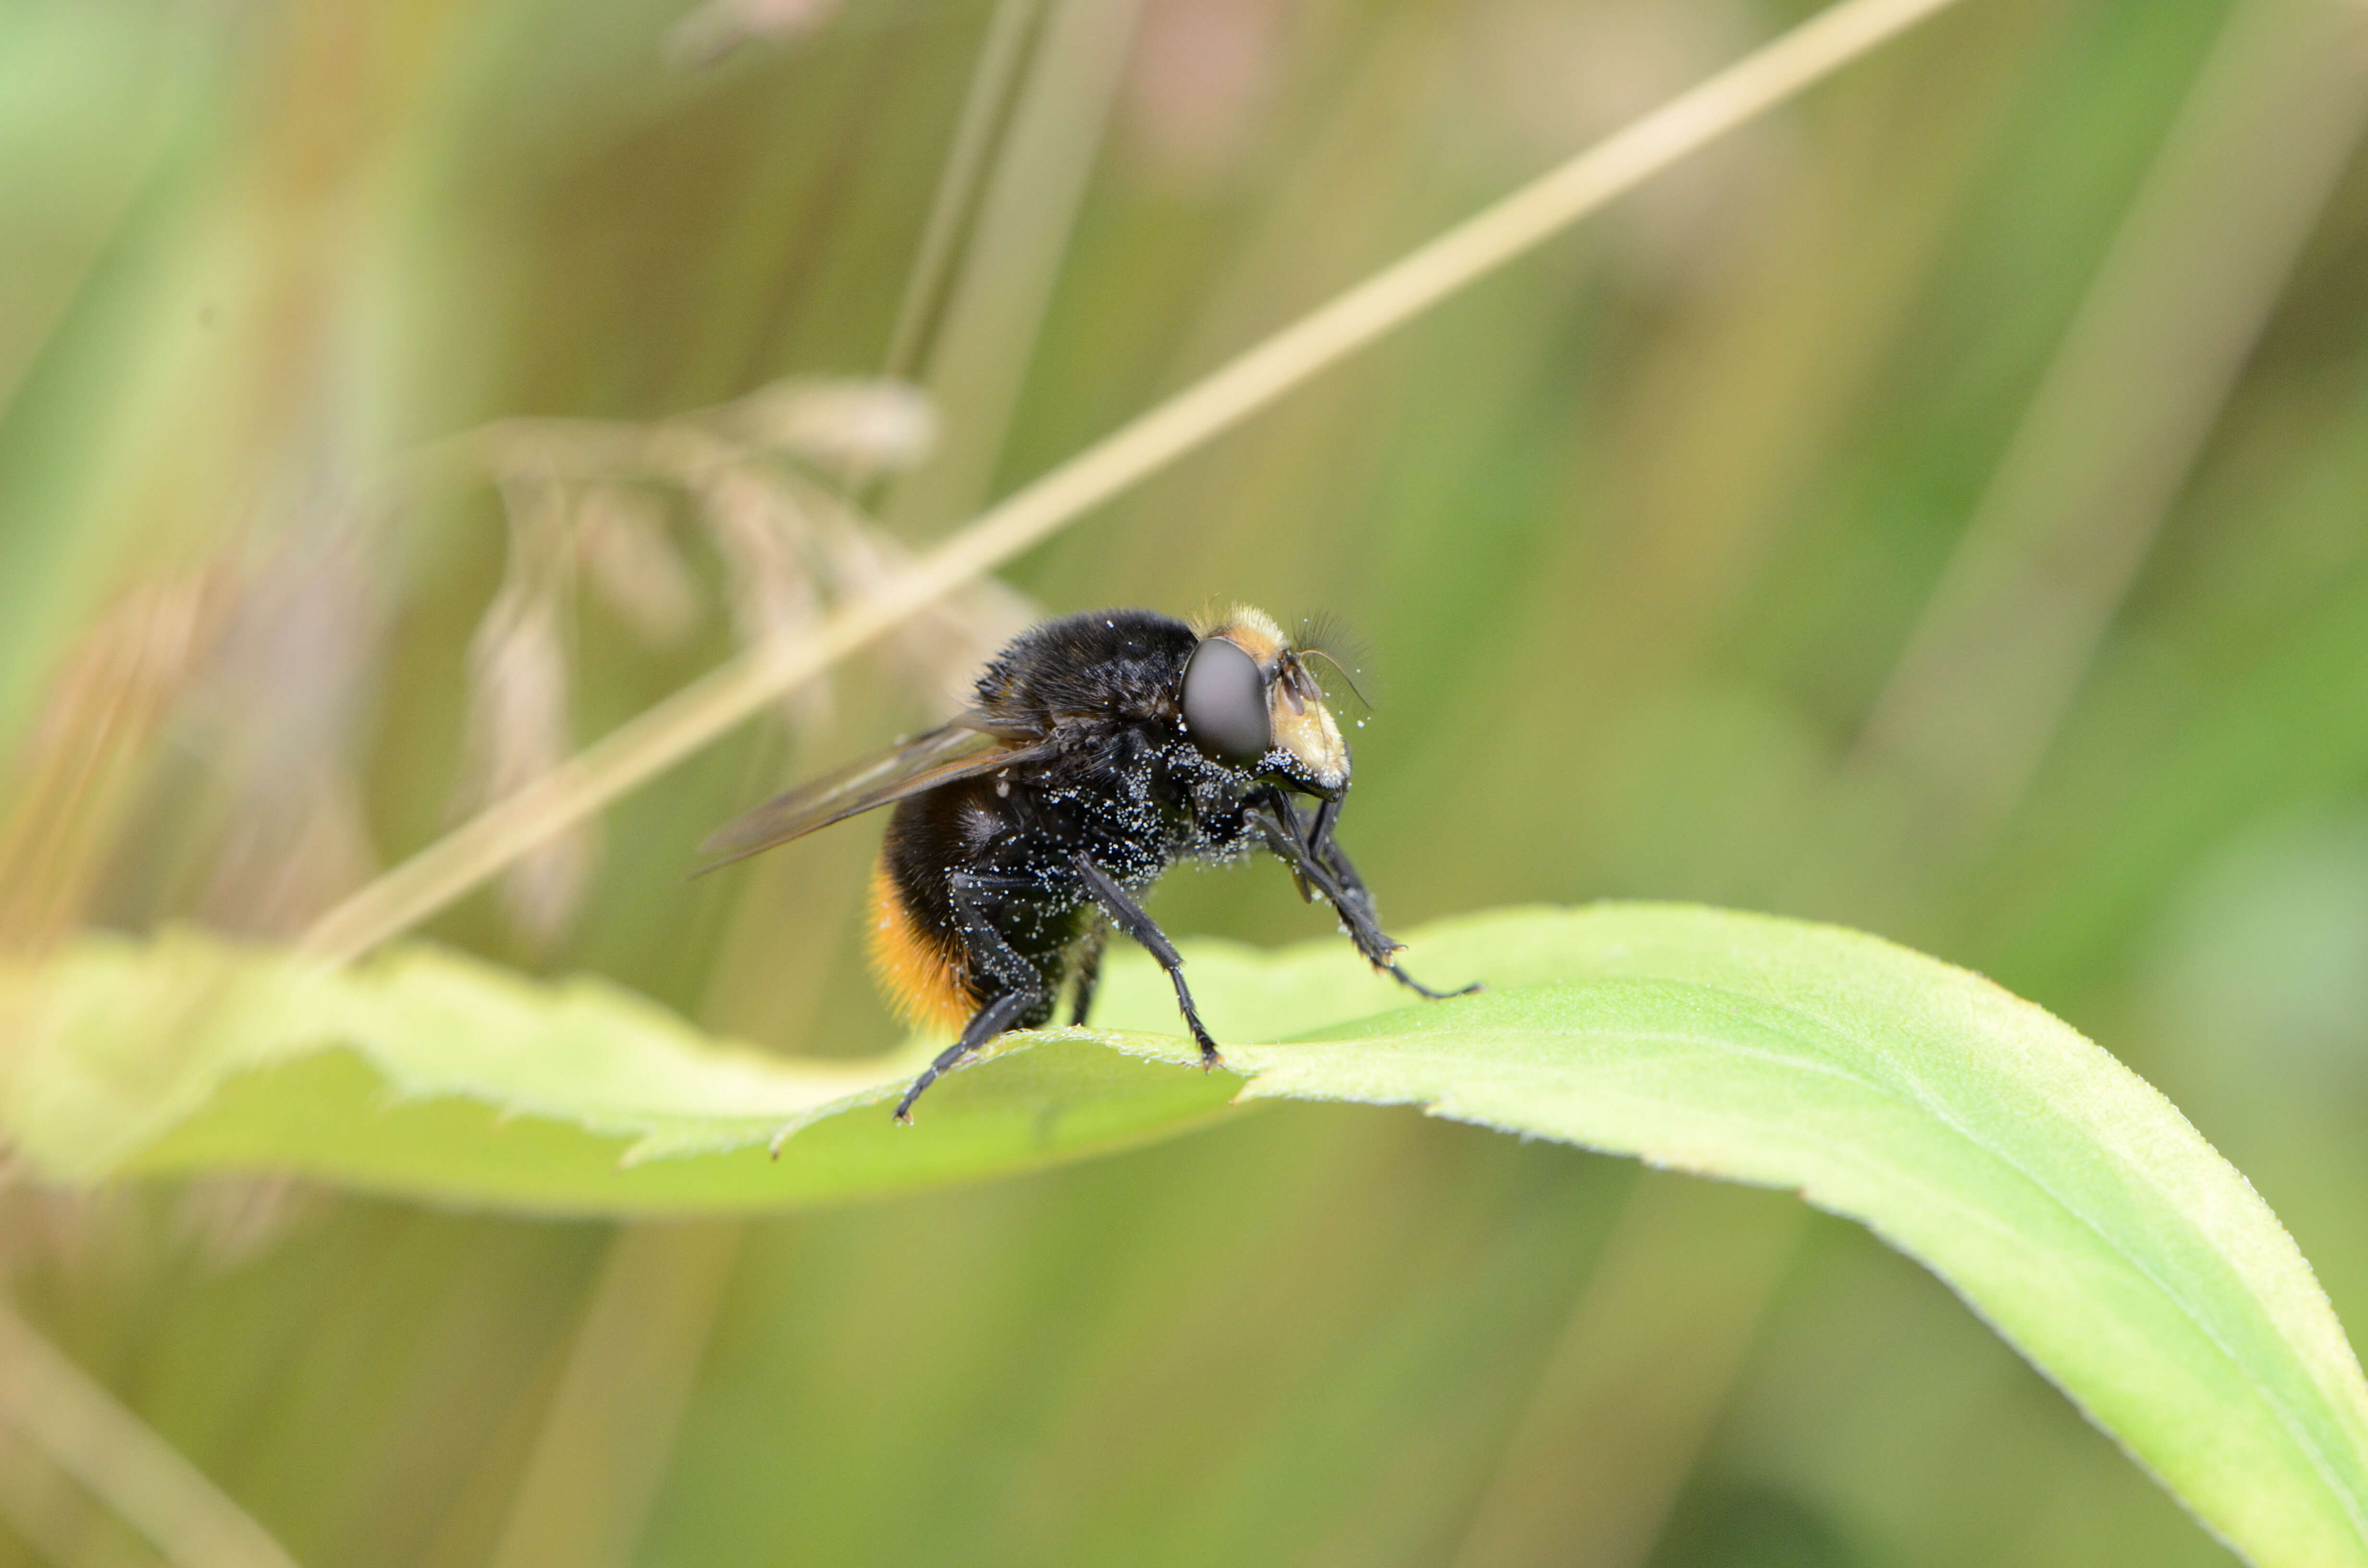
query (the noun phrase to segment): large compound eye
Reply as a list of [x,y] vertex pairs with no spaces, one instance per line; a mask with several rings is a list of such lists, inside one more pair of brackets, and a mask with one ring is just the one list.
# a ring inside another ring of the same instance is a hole
[[1240,760],[1260,757],[1273,744],[1265,678],[1254,659],[1232,642],[1212,636],[1200,643],[1186,668],[1182,688],[1183,720],[1196,744],[1212,755]]

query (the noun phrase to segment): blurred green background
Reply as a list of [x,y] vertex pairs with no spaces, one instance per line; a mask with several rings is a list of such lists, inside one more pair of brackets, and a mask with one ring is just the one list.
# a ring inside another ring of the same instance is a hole
[[[183,917],[281,938],[484,797],[860,584],[860,541],[920,544],[1335,290],[1810,13],[1789,0],[0,0],[0,943]],[[2368,9],[2343,0],[1971,0],[1463,296],[1021,560],[1007,583],[1041,610],[1237,599],[1353,625],[1378,687],[1343,833],[1399,930],[1454,910],[1613,896],[1709,901],[1858,925],[1979,970],[2073,1021],[2169,1094],[2284,1218],[2348,1323],[2368,1312]],[[1289,1107],[1126,1156],[956,1192],[752,1222],[624,1227],[451,1214],[252,1179],[98,1195],[0,1192],[0,1265],[17,1309],[309,1564],[1201,1563],[2062,1564],[2221,1562],[2227,1554],[1918,1267],[1800,1205],[1393,1112]],[[689,885],[693,845],[741,805],[941,711],[970,649],[1027,607],[986,592],[661,778],[427,934],[540,971],[598,971],[780,1051],[853,1055],[894,1040],[859,957],[868,823]],[[574,446],[617,431],[488,420],[662,421],[776,385],[888,372],[928,388],[939,437],[916,469],[835,426],[733,467],[585,478]],[[118,1514],[0,1421],[0,1562],[156,1562]],[[1154,907],[1169,930],[1280,943],[1326,928],[1271,865],[1173,877]],[[829,543],[826,479],[881,519]]]

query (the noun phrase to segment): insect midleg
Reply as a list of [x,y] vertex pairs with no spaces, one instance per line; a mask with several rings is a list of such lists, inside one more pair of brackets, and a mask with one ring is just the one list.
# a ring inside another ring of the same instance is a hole
[[1173,983],[1180,1011],[1201,1050],[1204,1070],[1222,1064],[1217,1046],[1201,1020],[1182,971],[1182,960],[1176,948],[1125,888],[1084,853],[1074,858],[1089,894],[1112,923],[1144,948],[1165,970]]
[[1043,1000],[1042,980],[1035,968],[1008,942],[981,910],[976,894],[983,890],[1020,888],[1030,885],[957,870],[948,878],[949,897],[959,918],[962,943],[974,960],[1007,988],[975,1013],[956,1042],[942,1051],[911,1085],[895,1108],[894,1120],[908,1123],[913,1104],[935,1079],[1030,1015]]
[[1109,918],[1097,908],[1079,949],[1071,1022],[1074,1028],[1087,1023],[1098,986],[1100,964],[1110,927]]

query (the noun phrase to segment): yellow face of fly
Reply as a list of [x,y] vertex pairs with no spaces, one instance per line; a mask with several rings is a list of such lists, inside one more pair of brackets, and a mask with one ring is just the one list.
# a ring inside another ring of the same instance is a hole
[[1349,778],[1349,753],[1320,688],[1271,617],[1256,608],[1237,605],[1219,617],[1203,635],[1231,643],[1251,658],[1263,680],[1271,745],[1286,754],[1313,787],[1328,795],[1345,790]]

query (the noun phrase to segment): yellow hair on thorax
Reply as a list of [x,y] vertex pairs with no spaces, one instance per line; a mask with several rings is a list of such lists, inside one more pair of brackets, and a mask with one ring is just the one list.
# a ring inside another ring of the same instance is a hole
[[1190,624],[1201,637],[1222,636],[1247,653],[1262,670],[1270,671],[1289,644],[1280,624],[1265,611],[1248,605],[1235,604],[1217,613],[1196,617]]

